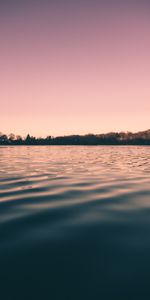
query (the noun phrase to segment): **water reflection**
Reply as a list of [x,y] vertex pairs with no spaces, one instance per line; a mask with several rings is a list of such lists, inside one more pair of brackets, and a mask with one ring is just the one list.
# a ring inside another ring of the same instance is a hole
[[0,257],[2,292],[5,293],[3,299],[147,299],[150,295],[149,289],[150,263],[149,253],[150,249],[150,181],[149,177],[150,165],[150,156],[149,147],[44,147],[33,147],[0,147]]

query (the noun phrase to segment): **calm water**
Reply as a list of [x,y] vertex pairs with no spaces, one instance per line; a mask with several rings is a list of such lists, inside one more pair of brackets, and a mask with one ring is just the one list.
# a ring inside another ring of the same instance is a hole
[[9,299],[61,299],[70,300],[75,299],[79,300],[90,299],[150,299],[150,147],[144,147],[46,147],[0,147],[0,292],[2,300]]

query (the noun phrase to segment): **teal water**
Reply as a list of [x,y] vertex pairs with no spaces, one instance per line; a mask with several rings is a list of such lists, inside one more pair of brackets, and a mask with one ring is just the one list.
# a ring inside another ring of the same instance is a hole
[[17,147],[0,147],[0,289],[1,299],[63,299],[67,300],[82,299],[150,299],[150,288],[149,284],[150,276],[150,147],[115,147],[107,146],[87,147],[82,146],[58,147],[19,146]]

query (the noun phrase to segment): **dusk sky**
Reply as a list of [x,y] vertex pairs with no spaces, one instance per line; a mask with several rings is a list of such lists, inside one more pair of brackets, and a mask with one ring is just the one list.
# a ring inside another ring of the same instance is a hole
[[55,0],[27,1],[0,0],[0,131],[8,134],[12,132],[25,136],[28,132],[37,136],[73,134],[98,133],[113,131],[136,131],[150,129],[150,6],[150,1],[97,0]]

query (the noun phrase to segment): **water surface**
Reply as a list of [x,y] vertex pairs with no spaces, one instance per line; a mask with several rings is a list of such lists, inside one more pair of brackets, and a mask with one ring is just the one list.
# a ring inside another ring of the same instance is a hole
[[142,147],[78,146],[50,146],[32,146],[0,147],[0,279],[2,299],[70,299],[121,299],[150,299],[150,175],[150,147]]

